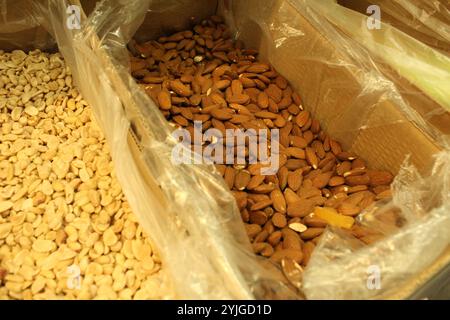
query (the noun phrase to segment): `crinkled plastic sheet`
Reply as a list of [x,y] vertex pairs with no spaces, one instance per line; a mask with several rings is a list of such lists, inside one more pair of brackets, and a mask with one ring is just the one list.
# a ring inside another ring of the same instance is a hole
[[[278,271],[252,254],[234,199],[213,167],[204,165],[176,166],[170,162],[170,154],[175,142],[170,136],[171,129],[154,104],[128,74],[126,45],[144,19],[150,1],[128,1],[125,5],[114,1],[102,0],[88,19],[83,19],[81,30],[68,30],[65,26],[67,1],[52,0],[33,3],[31,14],[51,33],[72,71],[75,81],[85,98],[89,102],[110,146],[118,178],[134,212],[161,252],[164,266],[170,275],[177,297],[191,299],[295,298],[300,296],[283,282]],[[314,254],[304,276],[304,290],[309,298],[371,298],[391,290],[422,270],[436,258],[448,244],[450,167],[448,151],[443,151],[437,156],[433,170],[422,178],[407,162],[402,168],[394,183],[395,196],[391,203],[380,205],[380,210],[364,216],[362,223],[372,226],[385,234],[385,239],[369,246],[363,246],[356,240],[339,230],[329,230]],[[319,13],[320,8],[310,1],[269,1],[270,6],[256,6],[250,19],[260,26],[264,35],[272,40],[266,49],[268,58],[275,52],[311,30],[302,27],[299,21],[310,23],[326,38],[333,43],[341,55],[322,57],[312,55],[314,46],[297,54],[301,59],[320,60],[329,66],[350,70],[362,84],[368,81],[360,92],[356,92],[347,108],[361,113],[361,123],[349,124],[349,131],[358,131],[369,117],[365,110],[378,105],[378,100],[389,99],[397,103],[407,119],[421,121],[420,115],[413,115],[391,81],[383,77],[370,59],[360,60],[363,55],[354,45]],[[401,229],[377,223],[375,217],[394,208],[400,211],[406,222]],[[379,265],[382,277],[382,290],[370,291],[365,287],[367,266],[372,264]],[[130,124],[141,130],[139,140],[142,150],[137,160],[129,143]],[[305,107],[318,113],[324,101],[319,97],[310,97],[303,92]],[[345,109],[343,115],[335,115],[323,123],[332,130],[334,120],[345,122]],[[314,78],[314,84],[323,89],[315,92],[327,93],[326,81]],[[144,163],[151,173],[150,179],[143,176],[139,162]],[[236,35],[244,35],[245,29],[239,30],[239,17],[235,16]],[[295,8],[302,19],[292,15],[291,7]],[[405,119],[389,118],[387,122],[392,123]]]
[[[450,4],[448,0],[394,0],[371,0],[370,3],[380,7],[383,21],[393,25],[393,26],[419,40],[430,46],[439,50],[445,54],[450,55]],[[360,9],[357,7],[361,5],[360,1],[347,0],[338,0],[338,2],[350,8]],[[365,2],[365,7],[361,9],[366,9],[369,4]]]
[[[434,117],[434,123],[439,122],[441,117],[450,120],[450,4],[447,0],[427,1],[398,0],[394,1],[377,0],[369,2],[380,6],[381,18],[380,30],[370,30],[366,27],[367,17],[336,4],[334,0],[318,2],[318,12],[325,17],[340,30],[354,39],[368,50],[374,59],[378,61],[383,61],[430,98],[441,106],[425,107],[421,104],[430,104],[413,97],[408,101],[424,120],[428,122]],[[420,125],[422,130],[428,131],[435,139],[439,139],[439,132],[430,132],[429,127]],[[356,5],[354,1],[338,1],[350,5]],[[409,86],[403,91],[419,91]],[[407,92],[407,94],[417,96],[416,92]],[[403,85],[398,85],[399,91]],[[441,131],[446,129],[441,126]],[[445,134],[450,134],[448,129]]]

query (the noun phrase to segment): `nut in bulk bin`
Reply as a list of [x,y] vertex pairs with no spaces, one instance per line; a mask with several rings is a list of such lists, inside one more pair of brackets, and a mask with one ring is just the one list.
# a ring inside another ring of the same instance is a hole
[[[72,75],[59,53],[49,54],[36,50],[26,53],[20,50],[0,53],[0,98],[2,102],[0,118],[2,143],[0,150],[0,299],[133,299],[163,298],[161,265],[157,254],[131,211],[115,177],[108,148],[102,133],[92,117],[90,107],[72,85]],[[70,287],[72,273],[68,272],[74,265],[78,271],[79,287]]]

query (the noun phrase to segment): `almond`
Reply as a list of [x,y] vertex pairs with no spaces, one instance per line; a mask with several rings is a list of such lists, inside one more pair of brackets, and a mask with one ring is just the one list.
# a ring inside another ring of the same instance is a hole
[[338,212],[344,215],[349,216],[355,216],[360,213],[361,209],[357,206],[347,202],[343,202],[338,208]]
[[310,118],[310,114],[308,111],[304,110],[303,110],[296,116],[295,121],[298,126],[301,127],[305,126],[305,125],[308,121]]
[[288,180],[289,170],[285,167],[284,166],[280,168],[277,174],[278,178],[279,184],[280,189],[284,190],[287,184],[288,184]]
[[244,170],[240,170],[236,175],[234,181],[234,185],[237,190],[244,190],[247,186],[250,181],[251,177],[250,173],[248,171]]
[[298,169],[296,170],[288,173],[288,177],[287,179],[289,187],[294,191],[297,191],[300,187],[303,181],[303,178],[302,169]]
[[263,211],[251,211],[249,214],[249,219],[250,223],[254,224],[261,225],[265,224],[267,221],[267,214]]
[[255,63],[251,65],[246,71],[252,73],[263,73],[269,70],[270,69],[269,65],[262,63]]
[[298,148],[292,147],[288,147],[290,148],[286,148],[286,152],[287,152],[289,156],[300,159],[306,159],[305,150]]
[[258,106],[263,109],[267,109],[269,105],[269,98],[267,94],[263,91],[261,91],[258,96],[257,101]]
[[370,178],[368,174],[362,174],[364,175],[353,176],[349,176],[345,178],[346,184],[350,186],[363,185],[368,185],[370,182]]
[[393,176],[390,172],[384,171],[369,170],[367,173],[370,179],[370,185],[374,187],[384,185],[388,185],[392,182],[393,178]]
[[275,232],[271,233],[267,239],[267,242],[273,246],[275,247],[276,246],[280,243],[282,236],[282,232],[278,230],[279,231],[273,231]]
[[279,103],[281,101],[282,97],[282,92],[280,88],[279,88],[274,84],[270,84],[265,91],[270,98],[274,100],[275,103]]
[[313,211],[314,206],[314,202],[310,200],[306,199],[301,199],[301,200],[288,205],[287,210],[287,214],[291,217],[303,217],[309,214]]
[[266,199],[268,200],[263,200],[258,202],[251,206],[250,210],[255,211],[263,209],[273,204],[271,199]]
[[309,227],[314,227],[323,228],[327,226],[327,222],[326,221],[316,217],[313,215],[309,215],[303,218],[304,225],[305,224]]
[[287,220],[285,215],[279,212],[276,212],[272,217],[272,221],[273,225],[279,228],[284,228],[287,224]]
[[286,249],[292,249],[301,250],[301,247],[302,241],[299,236],[295,231],[286,228],[282,230],[283,240],[283,248]]
[[303,253],[301,250],[291,249],[280,249],[282,250],[275,251],[273,255],[272,255],[270,259],[275,262],[280,263],[282,259],[287,259],[285,258],[291,259],[298,263],[301,263],[303,258]]
[[285,213],[286,211],[286,202],[284,197],[282,193],[279,189],[276,189],[271,192],[270,197],[273,203],[273,206],[275,210],[281,213]]
[[232,110],[225,108],[215,108],[211,110],[211,115],[215,118],[221,120],[228,120],[232,118],[233,118],[234,112],[233,114]]
[[258,234],[260,233],[262,229],[261,226],[254,224],[245,224],[245,227],[248,237],[252,239],[253,238]]
[[342,185],[345,183],[345,179],[343,177],[339,176],[335,176],[329,179],[328,185],[333,187],[337,186]]
[[231,83],[231,90],[233,95],[238,96],[242,94],[243,92],[243,86],[241,81],[237,80],[233,80]]
[[313,148],[307,147],[305,151],[306,157],[307,162],[315,169],[319,168],[318,167],[318,159]]
[[289,228],[295,231],[300,233],[306,231],[307,227],[307,226],[303,224],[298,222],[294,222],[289,224]]
[[235,178],[235,170],[231,167],[227,166],[225,170],[224,179],[226,183],[230,189],[233,187]]
[[300,237],[304,240],[309,240],[317,237],[321,235],[325,229],[323,228],[308,228],[308,229],[300,234]]
[[262,111],[255,113],[255,116],[259,118],[270,119],[276,119],[277,117],[278,116],[274,113],[267,111]]
[[317,175],[313,180],[312,178],[313,184],[313,186],[320,189],[325,187],[328,184],[333,173],[331,172],[324,172],[326,173],[321,173]]
[[178,95],[187,97],[192,95],[192,92],[190,88],[184,84],[179,80],[174,80],[170,82],[170,85],[173,91],[175,91]]

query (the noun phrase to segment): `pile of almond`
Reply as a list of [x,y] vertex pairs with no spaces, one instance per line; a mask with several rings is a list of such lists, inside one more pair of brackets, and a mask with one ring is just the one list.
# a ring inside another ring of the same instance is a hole
[[[213,127],[223,132],[227,129],[280,129],[279,157],[280,165],[277,174],[266,176],[260,174],[261,164],[216,165],[235,197],[255,252],[276,262],[289,259],[299,265],[306,265],[327,224],[347,229],[363,241],[370,242],[372,238],[364,229],[354,223],[354,218],[376,200],[390,197],[390,186],[393,176],[388,172],[368,169],[364,161],[354,154],[343,150],[340,144],[322,131],[320,125],[302,105],[301,98],[292,88],[286,79],[269,64],[257,60],[257,50],[245,49],[240,41],[233,41],[221,17],[214,16],[187,30],[140,44],[133,41],[129,44],[132,74],[158,104],[161,111],[168,120],[193,132],[193,121],[201,121],[203,130]],[[251,156],[247,148],[246,155]]]

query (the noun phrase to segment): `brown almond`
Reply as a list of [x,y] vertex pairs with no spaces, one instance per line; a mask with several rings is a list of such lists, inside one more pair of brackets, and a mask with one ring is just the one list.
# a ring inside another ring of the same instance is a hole
[[306,148],[308,144],[306,140],[302,137],[298,136],[290,136],[290,144],[295,147],[304,149],[305,148]]
[[288,204],[287,210],[287,214],[291,217],[303,217],[309,214],[313,211],[314,206],[314,202],[310,200],[306,199],[301,199],[301,200],[291,204]]
[[315,152],[313,148],[307,147],[305,151],[306,157],[307,162],[315,169],[319,168],[318,167],[318,159]]
[[282,92],[280,88],[279,88],[274,84],[270,84],[265,91],[270,98],[274,100],[275,103],[279,103],[281,101],[282,97]]
[[170,85],[173,91],[175,91],[178,95],[187,97],[192,95],[192,92],[190,88],[184,84],[179,80],[174,80],[170,82]]
[[248,188],[246,189],[252,190],[261,185],[265,178],[265,176],[261,175],[256,175],[252,176],[246,187]]
[[336,141],[332,139],[330,139],[330,147],[332,152],[336,157],[342,150],[341,145]]
[[254,241],[255,242],[262,242],[266,241],[269,235],[269,232],[265,230],[263,230],[255,236]]
[[176,116],[172,116],[174,117],[172,118],[174,122],[175,122],[181,126],[185,127],[188,126],[189,123],[187,119],[180,115],[174,115]]
[[283,239],[283,248],[286,249],[295,249],[299,250],[301,249],[302,241],[298,234],[294,231],[288,228],[284,228],[282,231]]
[[249,172],[245,170],[239,170],[235,177],[234,181],[234,185],[237,190],[244,190],[247,186],[251,179],[251,176]]
[[279,228],[284,228],[287,224],[287,220],[285,215],[279,212],[276,212],[272,217],[272,221],[273,225]]
[[271,205],[272,205],[272,200],[270,199],[266,200],[263,200],[258,202],[251,206],[250,210],[253,211],[257,211],[265,208]]
[[151,76],[147,76],[143,78],[143,82],[151,84],[158,84],[163,82],[164,80],[164,78],[160,77]]
[[279,263],[284,259],[291,259],[295,261],[296,263],[300,264],[302,261],[303,257],[303,253],[301,250],[291,249],[282,249],[280,250],[276,250],[270,259],[274,262]]
[[244,105],[248,103],[250,99],[251,98],[247,95],[245,94],[242,94],[238,95],[233,95],[227,98],[227,101],[230,103],[232,103]]
[[269,193],[275,189],[276,187],[274,183],[269,183],[265,184],[262,184],[257,187],[253,189],[253,192],[258,193]]
[[303,110],[296,116],[295,121],[295,122],[300,128],[306,125],[310,118],[310,114],[308,111],[304,110]]
[[294,191],[289,188],[286,188],[283,193],[286,200],[286,202],[288,206],[294,204],[302,199],[294,192]]
[[285,213],[286,211],[286,202],[284,197],[282,193],[279,189],[276,189],[271,192],[270,197],[273,203],[273,206],[275,210],[281,213]]
[[290,148],[286,148],[285,152],[286,151],[290,157],[293,157],[299,159],[306,159],[305,150],[299,148],[293,147],[288,147]]
[[316,177],[312,179],[313,183],[313,186],[320,189],[324,188],[329,182],[331,177],[333,173],[331,172],[324,172],[326,173],[321,173],[316,176]]
[[343,176],[345,172],[347,172],[351,170],[351,162],[347,161],[345,161],[341,163],[336,167],[336,172],[339,176]]
[[393,176],[391,173],[387,171],[369,170],[367,173],[370,179],[370,185],[374,187],[382,185],[388,185],[392,182],[393,178]]
[[235,169],[231,167],[227,166],[225,170],[224,179],[226,183],[230,189],[233,187],[235,178]]
[[285,167],[284,166],[279,169],[277,174],[278,178],[279,184],[280,189],[284,189],[288,183],[288,180],[289,170]]
[[300,234],[301,239],[305,240],[309,240],[317,237],[321,235],[325,229],[323,228],[308,228],[307,230]]
[[268,218],[267,217],[266,213],[263,211],[257,210],[259,211],[250,211],[249,214],[249,219],[250,223],[260,225],[262,225],[266,223]]
[[244,224],[247,234],[250,239],[252,239],[261,232],[262,229],[260,225],[252,224]]
[[392,198],[392,192],[389,188],[388,190],[383,191],[377,194],[375,198],[376,200],[387,199]]
[[368,174],[362,174],[364,175],[353,176],[349,176],[345,178],[346,184],[350,186],[364,185],[368,185],[370,182],[370,178]]
[[352,204],[347,202],[343,202],[338,208],[338,212],[342,214],[342,215],[351,216],[355,216],[359,214],[361,210],[358,206]]
[[309,215],[303,218],[304,225],[305,224],[309,227],[314,227],[323,228],[327,226],[327,222],[321,219],[316,217],[313,215]]
[[262,63],[255,63],[248,67],[246,71],[250,73],[263,73],[269,70],[270,69],[269,65]]
[[343,185],[345,183],[345,179],[343,177],[339,176],[335,176],[329,179],[328,185],[332,187]]
[[298,169],[294,171],[288,173],[288,177],[287,179],[289,187],[294,191],[297,191],[300,187],[302,185],[303,179],[302,169]]
[[263,91],[261,91],[258,95],[257,99],[257,103],[259,107],[263,109],[267,109],[269,105],[269,98],[267,94]]
[[267,111],[262,111],[255,113],[255,116],[259,118],[268,119],[276,119],[277,117],[278,116],[274,113]]
[[211,110],[210,114],[215,118],[221,120],[228,120],[232,118],[234,114],[233,113],[230,109],[222,108],[215,108]]
[[170,93],[164,90],[160,91],[158,94],[157,100],[158,98],[159,107],[163,110],[169,110],[171,107],[172,106]]
[[[267,242],[273,246],[275,246],[279,244],[281,240],[282,236],[282,232],[280,231],[276,231],[272,233],[271,233],[267,239]],[[273,218],[272,216],[272,220],[273,222]]]
[[233,95],[241,95],[243,92],[243,86],[241,81],[237,80],[233,80],[231,83],[231,90]]

